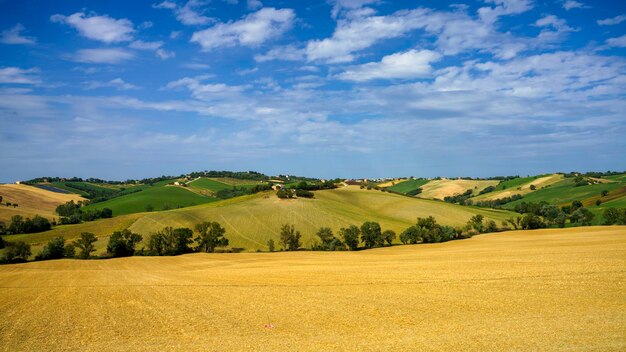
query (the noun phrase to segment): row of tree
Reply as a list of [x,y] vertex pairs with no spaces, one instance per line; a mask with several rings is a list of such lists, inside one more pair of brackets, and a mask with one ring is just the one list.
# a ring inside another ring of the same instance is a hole
[[4,222],[0,221],[0,236],[5,235],[27,233],[34,233],[46,231],[52,229],[52,223],[47,219],[36,214],[32,219],[27,217],[25,218],[20,215],[14,215],[11,219],[8,227]]

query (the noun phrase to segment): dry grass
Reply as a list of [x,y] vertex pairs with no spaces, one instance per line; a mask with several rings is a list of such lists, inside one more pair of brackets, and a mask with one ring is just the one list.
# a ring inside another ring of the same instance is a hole
[[[626,349],[626,227],[594,227],[494,234],[441,244],[405,246],[360,252],[326,253],[314,252],[206,255],[200,254],[161,258],[138,257],[100,261],[58,260],[0,267],[0,351],[105,351],[138,350],[178,351],[413,351],[430,350],[453,351],[542,351],[555,350],[622,351]],[[269,322],[276,328],[264,328]]]
[[7,184],[0,184],[0,193],[3,197],[3,203],[9,202],[19,204],[16,208],[0,205],[0,221],[8,222],[13,215],[21,215],[25,217],[32,217],[38,214],[49,219],[56,217],[55,210],[57,206],[72,200],[76,201],[85,199],[80,196],[75,194],[66,194],[53,192],[32,186],[27,185]]
[[473,190],[474,194],[478,194],[480,191],[489,186],[495,186],[500,182],[496,180],[474,180],[452,179],[443,179],[441,180],[432,180],[421,187],[423,191],[418,195],[420,198],[433,199],[439,199],[443,200],[446,196],[451,196],[463,193],[469,189]]

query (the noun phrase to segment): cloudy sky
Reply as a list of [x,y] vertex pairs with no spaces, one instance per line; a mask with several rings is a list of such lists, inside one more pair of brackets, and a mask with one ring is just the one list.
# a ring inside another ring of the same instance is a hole
[[138,1],[4,1],[0,5],[0,183],[42,176],[75,176],[114,179],[137,178],[209,169],[255,170],[271,174],[284,173],[322,177],[458,176],[521,175],[558,171],[626,169],[626,2],[603,0],[429,0],[415,1],[363,0],[295,1],[242,0]]

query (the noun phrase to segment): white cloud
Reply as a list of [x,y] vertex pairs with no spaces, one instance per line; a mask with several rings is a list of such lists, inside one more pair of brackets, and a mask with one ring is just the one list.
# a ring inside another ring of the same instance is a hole
[[376,79],[411,79],[429,77],[432,75],[432,70],[431,63],[439,60],[442,56],[435,52],[428,50],[410,50],[405,52],[397,53],[383,57],[381,61],[355,66],[342,73],[337,77],[341,79],[360,82]]
[[626,47],[626,35],[622,35],[622,36],[614,38],[610,38],[606,40],[607,45],[611,47]]
[[245,87],[239,86],[232,86],[221,83],[214,83],[202,84],[201,82],[206,79],[212,77],[209,75],[202,75],[204,76],[191,77],[187,77],[174,81],[168,83],[164,88],[167,89],[179,89],[184,88],[190,91],[192,96],[197,99],[208,101],[215,100],[220,100],[226,98],[231,98],[235,96],[239,96],[239,93],[243,91]]
[[365,5],[374,4],[380,2],[380,0],[333,0],[329,2],[333,5],[331,13],[332,17],[336,18],[343,14],[347,15],[348,17],[355,16],[359,16],[365,14],[361,10]]
[[203,15],[204,11],[200,8],[208,4],[206,1],[198,0],[190,0],[181,7],[174,2],[166,1],[156,4],[152,4],[153,8],[164,9],[168,9],[173,11],[177,19],[178,20],[185,25],[191,26],[200,25],[205,25],[214,21],[214,19]]
[[293,45],[288,45],[286,46],[281,46],[275,47],[271,49],[267,52],[263,54],[259,54],[255,55],[254,59],[258,62],[263,62],[275,60],[296,61],[304,60],[305,54],[303,50]]
[[154,23],[150,21],[143,21],[139,26],[139,28],[144,29],[148,29],[152,27],[153,27]]
[[85,88],[89,90],[101,88],[115,88],[118,90],[129,90],[138,89],[140,88],[132,84],[126,82],[120,78],[116,78],[106,82],[98,81],[92,81],[84,82]]
[[617,16],[612,18],[608,18],[603,20],[599,20],[597,21],[598,25],[603,25],[601,26],[608,25],[616,25],[626,21],[626,15],[619,15]]
[[176,9],[177,6],[175,2],[168,1],[164,1],[162,2],[157,4],[153,4],[152,6],[153,8],[162,9]]
[[572,0],[567,0],[563,2],[562,7],[566,10],[568,11],[572,9],[581,8],[589,8],[583,3],[578,1]]
[[486,3],[491,3],[497,5],[494,7],[483,7],[478,10],[478,13],[481,19],[487,23],[492,23],[496,21],[499,17],[507,15],[511,15],[520,14],[525,12],[533,8],[533,4],[532,0],[485,0]]
[[19,23],[10,29],[2,31],[0,38],[0,43],[7,44],[35,44],[37,40],[33,37],[22,36],[21,32],[25,30],[24,26]]
[[160,48],[164,43],[161,41],[150,42],[146,42],[139,40],[135,40],[128,46],[131,48],[141,50],[156,50]]
[[39,69],[35,68],[26,69],[22,69],[17,67],[7,67],[5,68],[0,68],[0,83],[19,84],[30,84],[32,85],[41,83],[41,81],[37,74],[39,73]]
[[257,0],[247,0],[247,8],[250,10],[256,10],[262,7],[263,7],[263,5],[261,1]]
[[157,49],[155,52],[156,56],[163,60],[175,57],[175,53],[172,51],[168,51],[161,48]]
[[90,39],[101,41],[107,43],[123,42],[132,40],[134,31],[133,24],[129,19],[121,19],[117,20],[106,15],[99,16],[97,15],[87,15],[83,12],[79,12],[68,16],[58,14],[51,16],[51,22],[66,24],[74,28],[83,36]]
[[245,46],[256,46],[279,36],[291,28],[295,17],[294,11],[290,9],[284,9],[264,8],[256,12],[248,15],[238,21],[224,23],[220,23],[207,29],[193,33],[192,37],[190,41],[197,43],[201,46],[203,51],[209,51],[216,48],[223,47],[229,47],[238,45]]
[[353,52],[362,50],[384,39],[396,38],[402,36],[410,31],[424,26],[424,20],[430,11],[425,9],[417,9],[415,10],[398,12],[392,15],[386,16],[372,16],[354,19],[340,19],[334,32],[332,37],[321,40],[315,40],[309,41],[305,49],[306,55],[308,61],[321,61],[331,63],[349,62],[354,59]]
[[106,48],[102,49],[83,49],[78,51],[71,59],[78,62],[105,64],[103,63],[112,64],[117,64],[134,58],[134,54],[131,52],[123,49],[117,48]]
[[178,38],[182,33],[182,31],[172,31],[169,36],[169,38],[174,40]]

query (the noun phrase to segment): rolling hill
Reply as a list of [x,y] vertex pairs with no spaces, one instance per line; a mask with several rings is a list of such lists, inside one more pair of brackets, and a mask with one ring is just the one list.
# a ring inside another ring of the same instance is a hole
[[[125,215],[76,225],[60,226],[50,231],[36,234],[7,236],[7,240],[23,240],[40,246],[51,238],[61,235],[68,239],[75,239],[84,231],[92,232],[99,236],[98,249],[103,250],[108,237],[114,230],[120,230],[129,226],[131,230],[147,237],[152,232],[158,231],[167,226],[192,228],[195,224],[205,221],[216,221],[226,228],[231,247],[240,247],[252,252],[257,249],[266,250],[267,241],[271,238],[277,241],[279,237],[280,225],[287,223],[294,224],[297,230],[301,231],[304,245],[310,248],[316,232],[322,226],[329,226],[336,232],[342,227],[352,224],[359,225],[368,220],[378,221],[384,229],[392,229],[399,233],[415,222],[417,217],[435,216],[439,223],[456,226],[465,224],[472,215],[479,214],[499,222],[516,214],[506,211],[455,205],[439,201],[420,199],[373,190],[362,190],[356,185],[333,190],[317,191],[314,199],[297,199],[285,200],[277,198],[274,192],[266,192],[180,209],[159,212]],[[191,194],[189,190],[182,190]]]
[[417,197],[428,199],[438,199],[442,200],[446,197],[462,194],[468,190],[472,190],[473,194],[477,195],[482,190],[490,186],[495,186],[500,182],[496,180],[478,180],[456,179],[441,179],[437,180],[432,180],[420,187],[424,190]]
[[0,184],[0,194],[3,198],[3,203],[17,203],[19,207],[8,207],[4,204],[0,205],[0,220],[8,223],[13,215],[20,215],[31,218],[38,214],[49,219],[56,217],[55,210],[57,206],[72,200],[77,201],[85,199],[78,194],[55,192],[33,186],[21,184]]
[[[551,175],[517,178],[510,180],[504,181],[498,184],[495,191],[475,196],[469,199],[475,202],[489,200],[495,200],[513,196],[517,194],[525,196],[524,195],[541,190],[541,189],[561,182],[565,177],[561,174],[551,174]],[[531,186],[535,186],[536,190],[531,189]]]

